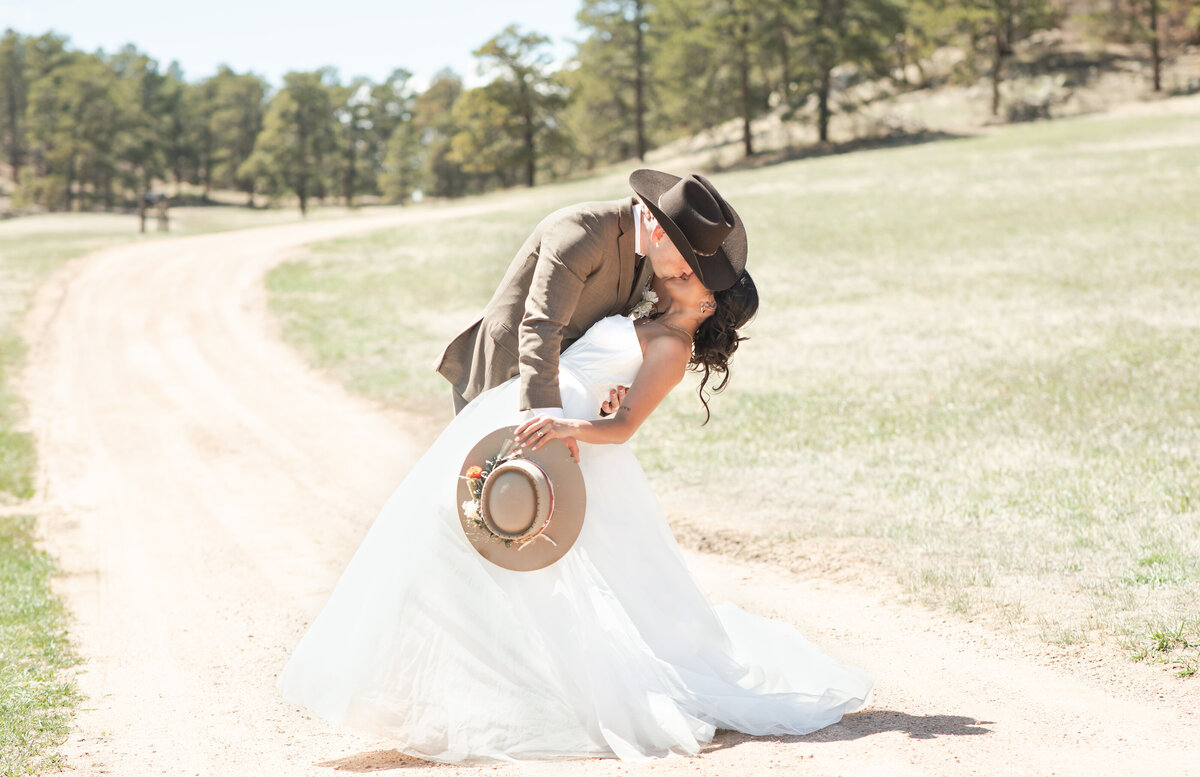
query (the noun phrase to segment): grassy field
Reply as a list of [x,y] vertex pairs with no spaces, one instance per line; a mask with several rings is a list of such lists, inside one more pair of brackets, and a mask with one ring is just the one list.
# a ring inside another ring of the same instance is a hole
[[[171,233],[138,235],[136,216],[108,214],[53,214],[0,221],[0,504],[6,511],[0,515],[0,777],[30,774],[60,765],[53,749],[66,736],[69,711],[80,699],[63,671],[78,662],[66,635],[66,612],[51,592],[49,582],[55,571],[54,560],[36,547],[36,519],[21,504],[33,496],[36,455],[31,435],[22,426],[23,408],[11,385],[13,376],[23,363],[26,349],[18,328],[37,287],[50,273],[70,259],[104,247],[140,240],[161,240],[176,236],[295,221],[300,217],[292,211],[258,212],[232,208],[181,208],[173,211]],[[342,208],[317,211],[315,218],[342,215]]]
[[0,688],[0,775],[8,777],[35,773],[62,766],[53,749],[66,738],[68,713],[80,700],[72,681],[67,679],[63,671],[77,663],[77,657],[68,639],[66,614],[61,603],[51,595],[49,582],[55,568],[52,558],[33,547],[34,518],[30,516],[0,516]]
[[[1008,127],[985,136],[806,160],[720,176],[716,181],[749,223],[752,270],[763,293],[763,307],[734,363],[734,377],[705,428],[694,391],[678,390],[645,426],[635,443],[642,461],[677,512],[682,541],[706,535],[705,513],[736,515],[744,529],[722,536],[728,552],[751,553],[809,570],[861,565],[895,576],[921,601],[1036,633],[1050,643],[1098,642],[1189,676],[1200,662],[1200,269],[1200,100],[1178,97],[1171,111],[1098,116]],[[355,390],[384,401],[448,415],[448,391],[430,367],[444,343],[482,308],[516,248],[541,216],[564,203],[625,195],[623,174],[502,196],[489,216],[321,243],[269,276],[272,303],[291,341]]]

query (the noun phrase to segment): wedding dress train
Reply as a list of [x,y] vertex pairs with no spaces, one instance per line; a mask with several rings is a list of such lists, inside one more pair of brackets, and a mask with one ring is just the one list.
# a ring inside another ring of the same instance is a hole
[[[556,564],[531,572],[514,572],[488,563],[468,543],[457,517],[456,478],[465,455],[485,433],[529,418],[519,410],[516,378],[479,396],[457,415],[386,502],[323,608],[299,643],[276,682],[283,695],[333,722],[392,738],[401,751],[439,762],[594,756],[640,759],[698,752],[719,727],[759,735],[803,734],[825,727],[867,703],[873,681],[861,671],[834,662],[789,625],[750,614],[730,603],[712,606],[692,578],[649,483],[628,445],[580,445],[587,500],[586,517],[576,544]],[[611,387],[631,384],[643,357],[632,320],[614,315],[599,322],[561,355],[560,384],[566,415],[593,419]]]

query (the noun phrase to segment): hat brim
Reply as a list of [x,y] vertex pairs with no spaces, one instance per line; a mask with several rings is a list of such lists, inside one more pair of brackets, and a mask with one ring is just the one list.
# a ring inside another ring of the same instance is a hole
[[515,541],[508,545],[476,524],[463,513],[461,504],[473,498],[464,474],[471,465],[481,466],[499,451],[505,442],[513,440],[517,426],[506,426],[491,432],[480,440],[466,456],[460,468],[455,509],[468,540],[481,556],[497,566],[516,571],[531,571],[549,566],[564,556],[579,536],[585,515],[586,497],[582,472],[564,443],[558,439],[552,439],[536,451],[526,450],[522,455],[540,466],[546,473],[552,485],[554,496],[554,506],[549,523],[543,532],[554,544],[540,537],[522,546]]
[[639,169],[630,174],[629,185],[646,205],[705,287],[714,291],[726,290],[736,283],[745,267],[748,247],[745,226],[739,215],[727,201],[725,203],[733,214],[734,228],[712,256],[698,256],[680,228],[658,206],[659,197],[680,180],[679,176],[651,169]]

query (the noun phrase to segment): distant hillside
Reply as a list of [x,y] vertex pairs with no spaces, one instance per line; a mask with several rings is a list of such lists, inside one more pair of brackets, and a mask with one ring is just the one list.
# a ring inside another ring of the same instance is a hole
[[[1200,46],[1188,46],[1164,62],[1163,92],[1155,96],[1150,87],[1149,65],[1142,49],[1133,45],[1087,43],[1068,29],[1039,34],[1018,46],[1002,89],[1003,113],[994,119],[990,112],[991,82],[984,76],[971,83],[959,82],[964,53],[958,48],[944,47],[920,67],[910,64],[908,74],[895,74],[897,79],[907,78],[913,86],[907,87],[890,80],[856,82],[856,73],[848,68],[837,72],[845,87],[839,107],[830,124],[831,145],[820,148],[815,127],[815,105],[812,101],[789,118],[780,107],[752,122],[757,156],[747,161],[742,150],[741,120],[732,120],[714,129],[664,145],[648,155],[647,163],[668,167],[702,167],[712,169],[762,165],[784,158],[884,144],[910,142],[930,137],[977,134],[999,124],[1057,118],[1119,109],[1126,105],[1200,92]],[[927,86],[915,86],[923,74]]]

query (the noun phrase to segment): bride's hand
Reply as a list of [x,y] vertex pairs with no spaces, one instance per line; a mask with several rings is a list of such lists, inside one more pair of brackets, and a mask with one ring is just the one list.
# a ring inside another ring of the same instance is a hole
[[615,413],[623,400],[628,390],[627,386],[619,386],[610,391],[609,399],[605,400],[602,404],[600,413],[602,417],[606,417]]
[[520,425],[515,431],[515,438],[522,447],[526,447],[528,441],[534,441],[529,450],[536,450],[551,439],[558,438],[564,442],[576,463],[580,462],[578,444],[574,437],[569,434],[570,425],[567,419],[560,419],[547,414],[540,414]]

